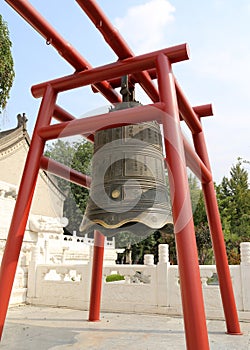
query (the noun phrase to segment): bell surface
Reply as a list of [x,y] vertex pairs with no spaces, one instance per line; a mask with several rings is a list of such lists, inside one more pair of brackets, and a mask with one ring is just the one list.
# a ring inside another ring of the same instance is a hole
[[122,231],[128,231],[142,235],[149,231],[153,232],[171,222],[172,218],[166,181],[161,133],[159,124],[154,121],[101,130],[95,133],[94,144],[94,153],[92,161],[92,181],[90,191],[90,195],[80,229],[85,234],[90,232],[96,229],[106,235],[113,235]]

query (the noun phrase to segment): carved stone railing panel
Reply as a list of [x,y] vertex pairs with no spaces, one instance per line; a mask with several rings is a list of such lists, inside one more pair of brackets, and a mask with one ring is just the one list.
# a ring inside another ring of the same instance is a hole
[[75,268],[68,265],[64,266],[53,266],[51,267],[45,266],[42,268],[40,268],[40,272],[42,277],[44,281],[54,281],[73,282],[78,282],[82,281],[83,277],[82,276],[82,272],[79,268]]
[[0,198],[11,198],[16,199],[17,195],[18,186],[10,184],[2,181],[0,181]]
[[[114,283],[135,284],[151,284],[152,282],[152,271],[155,275],[155,267],[148,266],[142,265],[115,265],[115,269],[114,270],[114,266],[110,267],[104,267],[103,276],[106,284],[110,283]],[[118,274],[122,276],[124,276],[124,281],[106,282],[106,277],[113,274]]]

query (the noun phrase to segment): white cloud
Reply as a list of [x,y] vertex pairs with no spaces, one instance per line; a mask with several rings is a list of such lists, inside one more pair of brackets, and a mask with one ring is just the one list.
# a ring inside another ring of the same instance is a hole
[[173,12],[175,12],[175,8],[166,0],[150,0],[141,5],[130,7],[124,17],[115,18],[114,24],[126,39],[130,46],[136,54],[145,53],[154,50],[162,48],[162,43],[164,43],[164,30],[166,26],[174,20]]
[[213,50],[209,48],[205,48],[202,50],[197,50],[193,56],[193,66],[198,73],[205,76],[213,77],[221,81],[239,84],[243,84],[248,90],[248,80],[245,78],[250,76],[250,69],[249,65],[250,53],[250,49],[238,47],[236,53],[234,48],[230,47],[224,50],[217,48]]

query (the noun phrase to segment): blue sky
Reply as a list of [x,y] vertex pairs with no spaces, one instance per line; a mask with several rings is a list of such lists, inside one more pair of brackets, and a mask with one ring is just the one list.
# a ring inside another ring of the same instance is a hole
[[[98,3],[112,22],[125,38],[135,54],[139,54],[187,42],[190,48],[191,57],[189,61],[177,63],[173,67],[175,75],[192,106],[203,104],[212,103],[215,116],[203,119],[203,123],[214,179],[218,184],[224,175],[228,177],[231,166],[236,163],[238,156],[250,161],[249,123],[250,113],[250,91],[249,87],[250,73],[250,4],[248,0],[235,1],[231,0],[189,1],[177,0],[173,1],[161,0],[129,0],[125,1],[97,0]],[[31,135],[41,100],[32,97],[30,90],[31,86],[37,83],[73,73],[73,68],[60,57],[53,47],[46,45],[45,40],[26,23],[5,1],[1,1],[0,12],[8,25],[13,46],[12,50],[14,59],[16,76],[10,99],[5,114],[0,123],[1,130],[16,126],[16,114],[25,112],[28,118],[28,130]],[[94,67],[115,61],[117,58],[76,2],[72,0],[34,0],[30,2]],[[59,104],[78,117],[92,110],[107,104],[104,98],[98,94],[93,94],[90,88],[86,87],[73,92],[60,94]],[[143,103],[150,102],[138,89],[137,98]],[[246,164],[246,169],[250,171],[250,166]]]

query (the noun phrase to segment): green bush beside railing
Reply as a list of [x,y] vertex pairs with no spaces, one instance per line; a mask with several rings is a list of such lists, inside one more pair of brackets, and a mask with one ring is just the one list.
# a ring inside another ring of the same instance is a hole
[[106,282],[112,282],[117,281],[124,280],[124,276],[123,276],[119,274],[112,274],[107,276],[106,277]]

